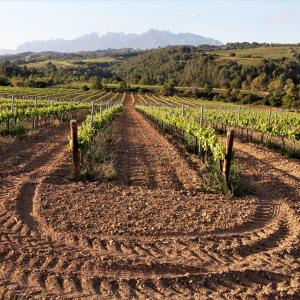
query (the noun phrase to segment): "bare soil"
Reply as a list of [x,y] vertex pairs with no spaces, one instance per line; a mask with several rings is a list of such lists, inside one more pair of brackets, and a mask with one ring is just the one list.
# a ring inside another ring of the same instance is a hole
[[67,146],[68,125],[46,129],[40,134],[24,141],[16,141],[1,149],[0,158],[2,164],[0,180],[0,284],[3,296],[14,295],[25,295],[32,298],[67,299],[271,299],[300,299],[300,164],[298,160],[288,159],[265,148],[248,143],[235,142],[236,154],[243,166],[243,173],[253,194],[233,199],[207,192],[203,184],[203,178],[175,146],[135,110],[128,97],[122,114],[113,122],[113,150],[118,160],[118,178],[111,182],[71,182],[68,178],[71,166],[70,153]]

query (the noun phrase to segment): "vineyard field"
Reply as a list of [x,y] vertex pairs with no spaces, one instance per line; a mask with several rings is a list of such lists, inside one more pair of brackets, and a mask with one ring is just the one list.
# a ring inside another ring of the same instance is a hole
[[[34,89],[25,89],[23,92],[19,89],[14,89],[14,93],[8,99],[8,94],[4,94],[0,100],[0,131],[3,133],[10,134],[11,132],[15,133],[19,131],[23,132],[27,129],[30,128],[34,129],[40,125],[50,125],[55,119],[61,121],[73,118],[79,114],[85,114],[90,112],[93,106],[94,112],[100,111],[104,110],[107,106],[122,102],[122,94],[118,93],[104,92],[104,91],[88,93],[84,95],[80,93],[71,91],[66,91],[61,94],[57,94],[57,91],[49,90],[47,94],[43,91],[40,93]],[[4,88],[3,92],[7,92]],[[28,122],[32,120],[32,124]]]
[[209,101],[191,99],[187,98],[173,97],[161,97],[145,95],[140,95],[136,101],[137,106],[159,107],[160,112],[164,110],[175,117],[178,116],[183,116],[191,122],[195,122],[199,124],[201,117],[206,125],[215,129],[233,127],[237,129],[238,137],[240,137],[240,131],[245,133],[244,137],[248,140],[253,140],[253,136],[259,135],[259,142],[280,147],[284,150],[288,149],[293,155],[299,156],[300,151],[300,114],[297,112],[289,112],[281,110],[269,110],[258,108],[254,108],[251,106],[245,106],[223,103],[216,103]]
[[[295,157],[300,149],[300,113],[173,96],[167,97],[159,94],[118,92],[56,88],[41,89],[0,87],[0,298],[7,299],[298,299],[300,294],[300,159]],[[284,149],[289,149],[295,156],[290,158]],[[272,149],[271,142],[279,144],[279,149]],[[26,131],[16,132],[22,126]]]

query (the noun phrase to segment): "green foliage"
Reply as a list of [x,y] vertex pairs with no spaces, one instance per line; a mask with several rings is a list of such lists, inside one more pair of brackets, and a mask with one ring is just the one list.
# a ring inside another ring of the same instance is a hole
[[251,104],[255,102],[256,100],[255,96],[250,94],[245,96],[241,99],[241,103],[244,104]]
[[214,160],[216,161],[224,159],[225,151],[224,145],[220,141],[212,128],[202,126],[192,118],[187,118],[183,116],[180,109],[171,108],[163,107],[156,107],[138,106],[138,109],[144,112],[148,115],[159,121],[161,121],[168,125],[173,125],[177,127],[182,130],[186,136],[194,136],[200,144],[202,149],[207,152],[210,151]]
[[103,89],[103,85],[102,84],[101,79],[100,77],[96,77],[93,79],[93,83],[92,88],[98,90],[99,90]]
[[[82,81],[80,86],[84,91],[88,91],[88,86],[82,86],[83,80],[87,82],[95,80],[93,88],[102,89],[100,80],[105,83],[105,88],[112,88],[111,84],[117,85],[116,89],[120,91],[129,91],[128,85],[140,84],[145,85],[165,85],[163,95],[173,95],[173,88],[166,85],[173,81],[177,86],[188,87],[211,87],[225,89],[238,89],[251,90],[260,96],[262,91],[266,91],[280,95],[281,101],[284,95],[298,97],[300,84],[300,47],[289,45],[277,45],[250,43],[233,43],[221,48],[205,46],[194,47],[188,46],[176,46],[144,51],[120,50],[112,50],[107,53],[89,53],[71,54],[45,53],[35,61],[27,63],[26,56],[19,54],[10,58],[13,62],[4,62],[0,64],[0,85],[8,85],[43,88],[55,85],[72,83]],[[242,98],[231,94],[225,101],[238,101]],[[271,105],[278,106],[282,102],[270,99],[266,99]],[[212,93],[207,89],[205,97]]]
[[277,93],[273,93],[268,96],[269,101],[271,106],[276,107],[280,107],[282,104],[282,98],[281,94]]
[[116,178],[118,173],[112,160],[108,162],[103,164],[101,168],[101,170],[102,174],[105,179],[112,180]]
[[[238,109],[221,109],[223,110],[215,109],[205,110],[204,116],[206,121],[213,121],[232,126],[244,128],[252,129],[258,132],[272,134],[288,138],[293,141],[298,139],[296,138],[300,133],[300,115],[297,113],[279,113],[271,112],[270,125],[269,127],[269,112],[267,111],[243,110],[238,113]],[[191,118],[193,117],[199,120],[200,114],[198,110],[193,109],[186,112]]]
[[73,172],[72,170],[68,177],[70,181],[81,181],[79,180],[85,181],[89,181],[93,179],[93,175],[89,169],[85,168],[81,170],[80,170],[79,174],[75,174],[74,170]]
[[123,92],[127,91],[128,87],[129,86],[125,83],[127,82],[122,81],[120,82],[119,83],[117,89],[119,92]]
[[10,120],[25,120],[40,116],[48,116],[52,115],[57,116],[63,113],[68,112],[72,112],[86,109],[90,108],[88,104],[70,103],[55,103],[54,105],[49,101],[42,101],[40,100],[38,105],[36,106],[34,101],[27,100],[25,103],[19,100],[15,102],[15,108],[14,112],[11,111],[10,100],[4,100],[0,106],[0,122],[4,122]]
[[209,186],[218,192],[228,196],[235,196],[240,195],[246,193],[242,186],[240,182],[241,174],[241,166],[233,156],[231,163],[230,173],[229,175],[230,181],[227,183],[223,175],[220,171],[219,163],[213,160],[209,159],[206,164],[207,168],[210,172],[211,175],[208,181]]
[[[78,138],[79,150],[81,154],[81,166],[84,166],[91,174],[95,172],[99,174],[104,178],[110,180],[114,179],[117,176],[117,172],[114,165],[114,161],[108,146],[109,142],[109,131],[108,126],[119,112],[122,110],[122,106],[118,105],[104,111],[100,114],[94,115],[94,127],[91,126],[91,118],[92,117],[88,116],[85,121],[78,129]],[[72,140],[69,136],[69,147],[72,148]]]
[[107,129],[103,129],[98,131],[94,138],[93,142],[89,148],[88,153],[88,159],[97,164],[102,163],[107,159],[108,155],[107,143],[108,137]]
[[[199,47],[194,47],[176,46],[146,51],[141,54],[114,65],[110,68],[114,77],[115,76],[133,84],[155,84],[164,85],[172,80],[179,86],[201,87],[212,86],[215,88],[224,88],[253,90],[256,93],[260,91],[268,91],[277,93],[296,94],[299,92],[300,79],[298,75],[300,72],[300,60],[296,57],[277,59],[271,59],[262,60],[260,64],[256,65],[250,64],[246,65],[240,64],[234,60],[222,61],[217,56],[210,54],[213,52],[204,51]],[[229,101],[236,101],[240,99],[234,95],[230,95],[227,99]],[[164,95],[170,95],[166,86],[164,86]],[[278,105],[279,101],[273,101],[272,105]]]
[[[91,116],[89,115],[86,119],[84,123],[79,127],[78,131],[78,135],[79,151],[82,153],[86,153],[93,141],[96,132],[99,130],[103,129],[106,125],[110,123],[116,114],[120,112],[122,108],[121,106],[116,106],[112,108],[107,110],[106,110],[101,114],[99,113],[94,115],[94,127],[91,126]],[[69,145],[71,148],[72,144],[72,141],[70,137],[69,138],[69,142],[70,141]]]
[[26,128],[21,124],[16,124],[18,125],[11,124],[8,130],[6,127],[5,129],[0,131],[1,135],[5,135],[16,136],[24,134],[26,132]]
[[81,88],[82,91],[88,91],[90,89],[87,85],[83,85]]
[[173,81],[169,81],[165,83],[164,83],[162,91],[162,94],[166,96],[170,96],[174,95],[175,91],[175,85]]
[[0,76],[0,86],[8,86],[10,83],[7,77],[3,76]]
[[295,96],[289,95],[285,95],[282,99],[282,103],[283,107],[287,108],[291,108],[295,107],[295,100],[296,100]]
[[56,103],[58,100],[67,101],[84,102],[88,101],[89,102],[94,99],[99,99],[101,94],[101,90],[96,92],[94,90],[84,91],[79,89],[82,85],[82,83],[78,83],[75,87],[68,88],[67,85],[60,87],[45,88],[41,89],[40,88],[18,87],[5,86],[0,87],[0,94],[1,98],[11,98],[12,94],[17,98],[21,98],[26,97],[26,99],[31,99],[38,98],[40,103],[41,99],[54,99]]

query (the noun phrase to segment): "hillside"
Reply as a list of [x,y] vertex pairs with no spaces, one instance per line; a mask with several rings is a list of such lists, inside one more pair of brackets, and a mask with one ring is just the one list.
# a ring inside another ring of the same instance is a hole
[[[103,83],[117,85],[122,82],[132,85],[157,85],[162,86],[168,83],[184,87],[211,87],[224,90],[224,100],[229,101],[257,101],[262,99],[244,99],[240,95],[241,90],[247,90],[258,95],[270,95],[269,99],[264,99],[264,104],[268,105],[292,107],[299,103],[300,67],[300,45],[265,45],[247,44],[247,48],[242,44],[219,46],[171,46],[163,48],[147,50],[139,50],[127,49],[72,53],[44,52],[39,53],[29,52],[22,54],[2,57],[2,63],[8,59],[15,64],[13,68],[5,63],[0,74],[2,85],[10,84],[20,86],[43,87],[51,85],[61,85],[65,83],[76,82],[76,86],[83,86],[92,81],[96,75]],[[232,89],[234,93],[229,98]]]
[[280,76],[283,81],[291,80],[296,84],[300,83],[299,73],[300,67],[300,58],[297,54],[292,57],[268,58],[262,56],[260,64],[252,63],[247,64],[239,63],[240,56],[233,57],[234,59],[224,59],[226,50],[217,55],[218,50],[212,50],[206,51],[201,48],[193,47],[167,47],[169,48],[151,50],[131,58],[113,66],[113,73],[131,83],[150,84],[162,84],[169,80],[173,80],[176,85],[185,86],[203,86],[210,85],[215,87],[232,88],[255,88],[259,90],[266,90],[271,82]]

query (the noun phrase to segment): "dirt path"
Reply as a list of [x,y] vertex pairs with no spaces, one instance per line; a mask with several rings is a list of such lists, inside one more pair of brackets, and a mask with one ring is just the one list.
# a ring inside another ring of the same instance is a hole
[[134,108],[129,99],[125,107],[123,115],[114,123],[114,140],[118,141],[115,152],[119,160],[119,183],[127,185],[135,185],[147,187],[172,189],[183,190],[194,190],[199,191],[201,188],[201,180],[195,171],[190,168],[185,160],[182,158],[173,145],[172,145],[156,130]]
[[7,168],[2,171],[0,198],[0,284],[3,288],[3,295],[13,294],[37,296],[44,296],[50,299],[146,299],[238,299],[272,298],[297,299],[300,294],[300,268],[299,175],[299,162],[281,158],[279,155],[252,145],[236,143],[237,154],[244,166],[244,172],[251,183],[255,195],[241,198],[235,200],[203,192],[201,175],[194,171],[176,149],[152,125],[136,112],[127,99],[123,114],[114,122],[114,150],[119,160],[119,176],[115,183],[74,183],[67,180],[67,173],[70,162],[66,146],[67,126],[53,129],[31,141],[25,142],[16,154],[2,153]]

